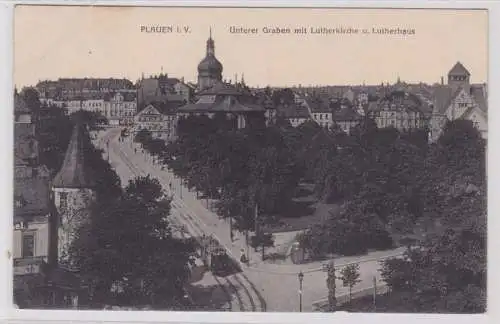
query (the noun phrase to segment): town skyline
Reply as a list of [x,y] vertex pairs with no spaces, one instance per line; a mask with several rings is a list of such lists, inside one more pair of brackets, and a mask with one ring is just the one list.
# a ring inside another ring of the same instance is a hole
[[[444,10],[435,11],[396,9],[323,9],[336,16],[336,23],[328,25],[327,14],[318,15],[315,9],[266,9],[220,8],[199,10],[199,8],[65,7],[18,6],[15,23],[14,84],[19,87],[35,85],[39,81],[63,78],[125,78],[134,82],[144,76],[162,73],[190,82],[196,81],[196,66],[203,57],[210,27],[215,44],[215,54],[224,66],[223,75],[225,80],[234,82],[237,74],[240,81],[243,74],[246,84],[251,87],[334,86],[379,85],[384,82],[392,84],[399,80],[409,83],[438,83],[458,60],[471,72],[471,83],[487,83],[487,12],[475,10],[460,11]],[[269,27],[289,25],[299,19],[305,25],[360,28],[370,26],[404,27],[415,30],[415,35],[398,36],[324,35],[278,35],[262,32],[269,20]],[[189,27],[190,33],[145,32],[140,25]],[[230,28],[236,26],[255,27],[257,34],[229,33]],[[45,42],[33,42],[33,38],[45,38]],[[296,47],[298,36],[304,46]],[[240,12],[245,12],[249,18],[241,16]],[[88,32],[78,33],[82,28]],[[321,39],[329,40],[326,44]],[[313,19],[315,23],[307,23]]]

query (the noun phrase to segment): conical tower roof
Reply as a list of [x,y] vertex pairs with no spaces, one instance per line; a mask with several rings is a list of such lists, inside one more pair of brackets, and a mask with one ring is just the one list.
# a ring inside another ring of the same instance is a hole
[[94,179],[89,169],[86,165],[84,157],[84,151],[90,141],[84,124],[78,121],[74,127],[74,128],[65,156],[63,164],[60,170],[53,179],[53,187],[58,188],[92,188],[95,183]]
[[470,72],[465,68],[461,62],[457,62],[449,72],[448,75],[463,75],[470,76]]

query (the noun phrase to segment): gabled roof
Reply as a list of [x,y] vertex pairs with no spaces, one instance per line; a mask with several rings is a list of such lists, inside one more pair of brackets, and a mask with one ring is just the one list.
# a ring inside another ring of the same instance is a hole
[[452,68],[449,72],[448,75],[463,75],[470,76],[470,74],[468,70],[463,66],[461,62],[457,62]]
[[462,114],[461,118],[466,118],[470,116],[473,112],[476,112],[482,117],[486,120],[487,120],[487,116],[484,111],[482,111],[479,107],[475,106],[471,106]]
[[311,99],[310,97],[306,99],[307,104],[309,107],[312,113],[330,113],[333,111],[332,110],[329,105],[329,102],[323,98],[316,97],[312,98]]
[[136,116],[151,115],[160,115],[161,113],[157,107],[153,104],[148,104],[144,109],[139,112]]
[[481,111],[485,114],[487,114],[488,109],[487,100],[487,95],[486,86],[484,85],[472,85],[471,88],[471,95]]
[[163,76],[161,76],[158,78],[160,86],[161,85],[167,85],[172,86],[176,85],[176,84],[181,82],[180,79],[176,78],[171,78]]
[[333,120],[336,121],[355,121],[359,120],[363,117],[360,115],[350,107],[340,109],[333,114]]
[[211,87],[198,93],[199,96],[204,95],[230,95],[237,96],[244,95],[244,93],[233,85],[222,82],[217,82]]
[[293,118],[306,119],[310,118],[310,115],[308,110],[306,106],[299,104],[292,104],[290,105],[286,105],[288,106],[281,105],[277,107],[277,115],[281,117],[288,118]]
[[85,126],[81,123],[77,123],[74,127],[72,135],[68,146],[63,164],[60,170],[53,179],[52,187],[61,188],[91,188],[94,186],[95,182],[90,170],[87,166],[85,160],[84,152],[90,140],[86,131]]
[[242,102],[239,97],[231,95],[218,95],[214,101],[210,101],[204,102],[200,99],[197,103],[184,105],[178,108],[178,112],[204,112],[208,113],[213,112],[243,112],[262,111],[266,110],[260,105],[250,103]]

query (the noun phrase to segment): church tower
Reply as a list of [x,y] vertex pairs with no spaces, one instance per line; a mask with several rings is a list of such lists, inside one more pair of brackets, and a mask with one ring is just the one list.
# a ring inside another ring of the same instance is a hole
[[209,38],[206,43],[206,55],[204,59],[199,63],[198,68],[198,91],[201,91],[211,87],[215,84],[222,81],[222,73],[223,67],[221,63],[219,62],[215,56],[215,48],[214,41],[211,34],[211,28]]
[[466,92],[470,93],[470,74],[468,70],[463,66],[461,62],[457,62],[449,72],[448,75],[448,85],[455,91],[460,88],[463,88]]
[[52,194],[55,210],[53,230],[57,233],[57,263],[64,267],[69,267],[71,264],[68,254],[68,250],[74,238],[77,231],[81,225],[88,221],[90,217],[89,208],[95,197],[95,193],[94,188],[95,182],[88,167],[85,162],[84,154],[84,150],[91,145],[89,135],[84,124],[77,122],[74,128],[65,156],[63,164],[61,168],[52,181]]

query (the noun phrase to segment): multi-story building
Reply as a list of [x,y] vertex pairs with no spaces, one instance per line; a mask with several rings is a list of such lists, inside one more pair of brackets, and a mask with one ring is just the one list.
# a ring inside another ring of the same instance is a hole
[[139,112],[134,118],[133,136],[134,136],[142,130],[147,130],[151,133],[153,138],[163,139],[167,142],[174,141],[176,136],[177,118],[175,111],[169,109],[165,109],[158,103],[156,104],[150,104],[144,109]]
[[253,96],[244,88],[234,85],[221,82],[197,94],[198,100],[194,103],[183,106],[178,108],[177,113],[179,119],[188,117],[192,115],[205,115],[211,118],[215,116],[217,113],[222,114],[229,120],[234,120],[236,128],[244,128],[251,123],[261,121],[267,124],[266,116],[275,116],[274,107],[268,107],[268,109],[258,104]]
[[293,127],[297,127],[309,120],[311,120],[311,117],[307,107],[304,103],[300,104],[299,103],[295,103],[290,105],[282,105],[278,106],[277,111],[277,118],[284,119],[288,121]]
[[182,79],[172,78],[163,73],[158,76],[154,76],[147,78],[142,78],[137,85],[137,100],[138,110],[141,110],[148,105],[154,102],[158,102],[169,103],[181,105],[191,102],[192,96],[195,89],[188,84]]
[[123,79],[60,79],[57,81],[47,81],[39,82],[36,87],[40,95],[40,102],[47,104],[65,108],[68,114],[81,110],[92,111],[100,114],[107,118],[111,125],[124,124],[130,124],[134,115],[137,111],[137,91],[129,80]]
[[350,134],[352,129],[359,124],[362,119],[364,115],[357,111],[356,106],[352,105],[350,101],[346,98],[340,98],[332,101],[330,105],[332,109],[333,115],[332,117],[333,121],[333,126],[330,128],[335,128],[339,129],[348,134]]
[[[15,157],[13,235],[14,300],[18,307],[48,308],[53,307],[78,307],[78,296],[82,296],[82,284],[79,278],[66,270],[58,266],[58,241],[60,234],[57,223],[59,218],[54,203],[49,171],[43,166],[38,164],[38,144],[36,138],[36,124],[33,119],[33,115],[20,97],[16,95],[14,110],[15,114],[14,135]],[[68,150],[75,147],[75,139],[71,140]],[[74,157],[79,155],[69,152],[66,156]]]
[[406,131],[412,129],[422,129],[428,126],[426,115],[426,111],[428,108],[416,95],[402,90],[396,90],[383,97],[375,103],[368,104],[368,114],[376,123],[379,128],[393,127],[401,131]]
[[133,123],[134,116],[137,112],[137,106],[136,93],[126,92],[116,92],[105,95],[104,102],[103,112],[101,112],[109,121],[110,125],[129,125]]
[[470,84],[470,72],[458,61],[448,73],[448,84],[437,85],[433,92],[433,106],[431,122],[431,141],[437,140],[441,133],[446,122],[458,119],[464,119],[472,121],[481,134],[486,140],[488,131],[487,104],[488,90],[486,84]]
[[240,83],[233,84],[222,81],[222,64],[215,58],[214,49],[214,42],[211,35],[207,42],[207,48],[206,57],[198,64],[198,90],[195,102],[184,105],[177,109],[177,114],[178,120],[191,116],[204,115],[212,118],[217,115],[222,116],[237,128],[244,128],[251,124],[263,122],[265,124],[270,124],[274,119],[276,115],[276,111],[272,105],[264,106],[259,103],[259,97],[252,94],[250,90],[245,84],[243,78]]
[[306,99],[306,104],[310,112],[312,119],[319,125],[324,128],[330,129],[333,125],[333,111],[330,105],[330,102],[324,98],[316,97],[310,97]]

